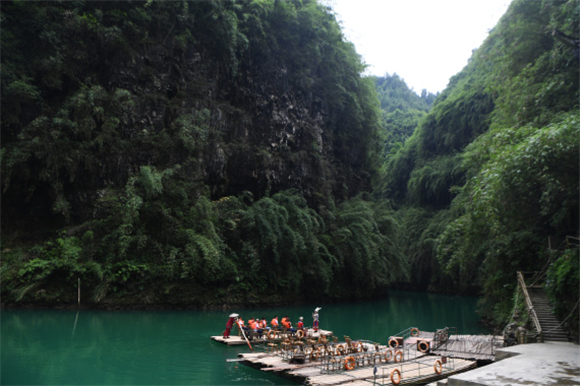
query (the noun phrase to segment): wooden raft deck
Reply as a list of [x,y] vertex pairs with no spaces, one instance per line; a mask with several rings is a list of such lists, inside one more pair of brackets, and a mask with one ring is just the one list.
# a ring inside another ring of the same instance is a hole
[[[320,363],[291,364],[275,354],[265,353],[247,353],[238,355],[242,358],[244,364],[259,368],[263,371],[273,371],[286,378],[290,378],[307,385],[328,386],[345,384],[349,386],[367,385],[375,378],[373,366],[356,367],[352,370],[326,374],[321,372]],[[432,382],[475,367],[477,362],[460,359],[448,359],[447,363],[443,365],[441,374],[436,373],[433,366],[436,360],[442,360],[441,356],[433,356],[429,355],[403,362],[395,363],[394,362],[377,364],[376,382],[380,384],[391,384],[391,373],[395,368],[401,372],[402,378],[400,384],[412,384]]]
[[[308,346],[299,342],[289,342],[291,349],[272,344],[261,347],[260,352],[240,354],[240,361],[244,364],[288,378],[306,385],[321,386],[347,385],[352,386],[367,386],[371,383],[391,385],[392,377],[402,385],[421,384],[437,381],[458,373],[477,367],[478,361],[494,361],[496,348],[503,347],[503,340],[501,336],[478,335],[458,335],[455,328],[446,328],[436,332],[420,331],[415,328],[410,328],[389,338],[389,345],[398,346],[394,348],[374,342],[362,340],[352,340],[345,336],[346,343],[337,341],[318,344],[319,353],[324,353],[319,359],[313,358],[314,345]],[[354,356],[354,369],[346,370],[343,362],[347,356]],[[349,347],[348,353],[339,353],[339,346]],[[396,354],[403,354],[399,362],[395,362]],[[302,344],[303,349],[298,348],[298,343]],[[301,359],[301,363],[292,363]],[[398,375],[396,371],[400,372],[400,381]]]
[[[211,336],[211,340],[213,340],[226,345],[229,346],[245,345],[247,344],[244,338],[240,335],[230,335],[229,339],[225,339],[220,335],[218,336]],[[325,336],[328,337],[333,335],[333,331],[323,330],[322,329],[317,332],[310,330],[308,332],[308,337],[315,339],[317,339],[321,336]],[[278,338],[273,340],[267,340],[264,333],[263,338],[255,338],[249,341],[251,345],[258,344],[262,344],[270,342],[275,342],[279,343],[282,339]]]

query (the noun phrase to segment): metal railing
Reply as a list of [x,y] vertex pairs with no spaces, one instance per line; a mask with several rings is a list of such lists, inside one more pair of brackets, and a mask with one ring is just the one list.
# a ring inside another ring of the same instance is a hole
[[[544,343],[542,328],[540,324],[535,310],[527,289],[526,283],[524,277],[524,273],[520,271],[517,272],[518,281],[524,295],[524,296],[528,310],[538,334],[539,340],[540,342]],[[535,283],[538,281],[536,280],[533,282]]]
[[445,357],[438,358],[436,357],[425,357],[421,359],[418,359],[410,363],[401,363],[396,367],[382,367],[379,375],[375,374],[373,381],[373,385],[384,385],[397,384],[402,381],[405,383],[410,383],[429,376],[436,376],[444,372],[450,372],[455,370],[455,362],[453,358]]

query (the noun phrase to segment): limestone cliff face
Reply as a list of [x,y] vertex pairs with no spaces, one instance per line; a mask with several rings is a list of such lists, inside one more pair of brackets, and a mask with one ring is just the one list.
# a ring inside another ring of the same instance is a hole
[[[129,91],[134,106],[124,114],[121,130],[130,138],[168,131],[180,117],[204,115],[198,124],[207,126],[207,137],[200,152],[196,170],[192,170],[192,177],[208,184],[214,197],[239,194],[242,190],[249,190],[261,197],[268,189],[272,192],[292,188],[300,189],[308,197],[317,192],[326,196],[335,195],[344,198],[343,186],[349,186],[352,194],[369,187],[368,173],[361,170],[353,176],[345,171],[351,168],[335,158],[333,146],[333,129],[325,118],[328,114],[323,98],[312,94],[304,95],[290,87],[286,78],[288,70],[283,67],[274,69],[275,76],[266,76],[258,71],[247,70],[230,79],[222,80],[217,64],[191,46],[185,50],[189,55],[174,51],[169,47],[153,47],[138,57],[119,62],[107,70],[107,87],[112,90],[120,88]],[[157,153],[144,152],[140,154],[155,165],[162,161]],[[126,160],[129,171],[142,163],[138,160]],[[140,79],[144,73],[148,74],[146,79]]]
[[[227,2],[142,3],[89,3],[34,5],[33,12],[19,3],[6,8],[8,30],[22,38],[9,47],[28,64],[3,76],[9,90],[17,79],[25,79],[31,91],[26,98],[7,94],[3,118],[4,148],[26,147],[30,157],[24,162],[11,164],[12,174],[3,180],[4,200],[15,207],[9,218],[23,212],[48,217],[60,212],[69,220],[82,222],[94,216],[97,204],[106,189],[120,189],[146,165],[160,171],[179,167],[191,181],[207,186],[213,199],[249,191],[257,197],[291,188],[300,190],[308,200],[319,197],[342,200],[370,187],[369,155],[373,127],[362,121],[372,115],[373,103],[363,106],[366,92],[360,73],[362,66],[352,46],[344,41],[334,18],[315,2],[293,3],[294,11],[284,8],[290,5],[276,1],[235,6]],[[42,49],[28,52],[24,24],[49,13],[52,21],[32,32],[40,36]],[[313,29],[317,22],[328,29]],[[42,149],[43,140],[49,152]]]

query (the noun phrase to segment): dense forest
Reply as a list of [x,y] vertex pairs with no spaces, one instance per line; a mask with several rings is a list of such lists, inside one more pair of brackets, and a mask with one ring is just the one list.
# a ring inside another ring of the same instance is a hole
[[331,9],[314,0],[190,1],[150,1],[3,2],[1,12],[2,246],[2,304],[51,304],[75,302],[80,278],[83,303],[95,306],[130,305],[214,306],[272,304],[309,299],[340,300],[376,297],[393,287],[481,296],[480,314],[500,325],[513,311],[517,272],[548,269],[549,291],[562,318],[580,298],[578,248],[568,242],[578,238],[579,174],[578,49],[557,38],[554,31],[579,37],[579,0],[515,1],[463,69],[441,94],[415,93],[396,74],[379,77],[363,76],[365,64],[344,36]]

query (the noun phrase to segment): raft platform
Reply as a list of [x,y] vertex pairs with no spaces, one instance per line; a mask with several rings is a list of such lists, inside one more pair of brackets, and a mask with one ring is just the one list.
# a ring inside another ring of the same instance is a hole
[[[268,339],[266,334],[263,334],[261,338],[254,334],[249,338],[250,344],[252,345],[256,344],[275,343],[280,343],[284,340],[293,338],[293,335],[289,333],[278,334],[274,339]],[[217,336],[211,336],[211,340],[224,344],[228,346],[247,345],[246,341],[243,336],[239,335],[230,335],[230,337],[226,339],[221,335]],[[319,329],[317,332],[316,331],[308,329],[306,335],[307,338],[317,339],[321,337],[331,337],[334,333],[331,331]]]
[[[502,337],[459,335],[453,334],[457,329],[444,328],[435,332],[425,332],[413,327],[390,337],[387,345],[365,340],[354,340],[347,336],[340,342],[336,336],[327,337],[298,339],[286,339],[278,344],[271,342],[256,348],[254,352],[239,354],[236,360],[244,364],[264,371],[273,372],[280,376],[308,385],[325,386],[341,385],[356,386],[368,386],[370,382],[381,385],[400,384],[404,385],[423,384],[440,380],[477,367],[477,360],[493,360],[495,349],[504,343]],[[242,344],[246,344],[242,337]]]

